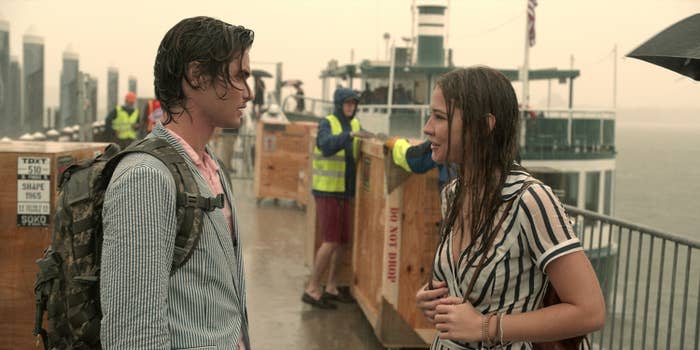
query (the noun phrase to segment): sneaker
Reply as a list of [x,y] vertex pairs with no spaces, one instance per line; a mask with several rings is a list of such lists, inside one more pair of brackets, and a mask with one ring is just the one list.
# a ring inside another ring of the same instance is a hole
[[304,292],[302,299],[303,302],[308,304],[314,307],[317,307],[321,309],[336,309],[337,307],[336,305],[330,302],[322,296],[319,300],[315,299],[310,295],[308,293]]

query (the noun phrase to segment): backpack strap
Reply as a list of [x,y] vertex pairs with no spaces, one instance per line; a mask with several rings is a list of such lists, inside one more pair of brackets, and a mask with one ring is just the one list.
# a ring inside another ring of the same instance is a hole
[[514,203],[520,196],[526,190],[533,184],[537,183],[541,183],[538,179],[532,179],[524,182],[521,188],[518,190],[516,195],[508,201],[504,213],[495,227],[494,232],[487,243],[484,251],[468,285],[467,290],[463,297],[463,302],[468,301],[468,297],[472,292],[478,276],[483,268],[484,263],[486,259],[487,253],[494,241],[496,234],[501,228],[507,216],[507,214],[511,209]]
[[222,193],[214,197],[205,197],[201,196],[199,188],[191,170],[184,159],[175,148],[162,138],[154,137],[149,137],[133,143],[124,150],[110,160],[105,169],[110,177],[121,158],[131,153],[146,153],[162,161],[171,172],[177,188],[176,201],[178,226],[175,241],[174,254],[170,274],[173,275],[179,267],[183,266],[190,258],[201,237],[203,222],[203,211],[210,212],[216,209],[224,207],[224,198]]

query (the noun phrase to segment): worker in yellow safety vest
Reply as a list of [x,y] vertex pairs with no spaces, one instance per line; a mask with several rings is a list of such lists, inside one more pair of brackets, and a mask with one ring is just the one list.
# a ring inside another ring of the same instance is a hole
[[138,111],[135,107],[136,99],[136,95],[132,92],[128,92],[125,97],[125,101],[124,105],[115,107],[109,114],[105,121],[105,126],[107,134],[111,142],[115,142],[123,149],[136,139],[138,135],[139,125],[139,115]]
[[[313,155],[312,193],[315,199],[317,215],[322,242],[315,257],[310,281],[303,294],[302,301],[315,307],[326,309],[336,309],[333,301],[352,302],[352,297],[344,290],[339,290],[336,279],[336,263],[342,261],[342,256],[350,238],[352,207],[351,202],[355,194],[356,165],[359,151],[359,140],[371,136],[368,132],[361,130],[360,122],[355,116],[360,96],[348,88],[337,88],[334,94],[334,112],[319,121],[317,140]],[[325,289],[321,289],[320,278],[327,267],[329,272]]]

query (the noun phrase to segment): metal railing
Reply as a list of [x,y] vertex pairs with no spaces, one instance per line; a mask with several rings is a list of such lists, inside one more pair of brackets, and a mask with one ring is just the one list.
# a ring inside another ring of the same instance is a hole
[[659,231],[567,205],[566,210],[574,220],[576,230],[597,274],[605,297],[608,315],[605,327],[588,337],[596,349],[698,349],[700,329],[700,241]]
[[231,162],[230,174],[231,178],[244,179],[252,179],[254,175],[255,146],[256,136],[254,133],[244,133],[238,135],[238,138],[234,146],[233,156]]
[[240,129],[225,129],[210,145],[215,153],[222,161],[231,178],[244,179],[252,179],[254,175],[255,146],[256,142],[256,134],[255,132],[257,123],[247,111],[243,116],[243,121]]
[[[548,118],[559,118],[566,119],[570,118],[585,119],[604,119],[608,120],[615,119],[616,113],[612,110],[588,109],[545,109],[540,111]],[[539,110],[532,110],[534,112],[538,114]]]
[[430,115],[430,106],[426,105],[392,105],[381,104],[377,105],[359,105],[357,114],[361,121],[364,128],[372,132],[414,138],[422,138],[423,134],[422,130]]
[[535,110],[521,111],[523,116],[523,123],[520,144],[522,159],[599,159],[614,158],[615,150],[614,130],[615,126],[615,112],[604,110],[580,110]]
[[[559,110],[551,109],[549,110],[522,110],[521,156],[525,159],[598,159],[613,158],[615,154],[614,137],[614,128],[615,112],[607,110],[578,109],[574,110],[566,109]],[[423,138],[422,129],[430,115],[430,105],[417,105],[359,104],[357,113],[364,129],[377,133],[415,138]],[[307,119],[312,116],[323,117],[333,111],[333,105],[331,101],[290,94],[283,100],[282,109],[293,120]],[[303,109],[299,109],[299,101],[304,101]]]
[[[281,107],[282,111],[286,114],[307,114],[322,117],[332,113],[333,109],[333,105],[332,101],[298,95],[289,95],[284,98]],[[300,101],[304,101],[303,108],[300,108],[299,103]]]

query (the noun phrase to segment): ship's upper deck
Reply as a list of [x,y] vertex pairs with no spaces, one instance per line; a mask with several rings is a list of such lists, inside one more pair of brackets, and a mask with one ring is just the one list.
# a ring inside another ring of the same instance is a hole
[[[610,110],[568,109],[556,109],[543,110],[521,110],[522,119],[521,128],[520,153],[522,160],[577,160],[614,159],[616,154],[615,141],[615,112]],[[415,105],[360,104],[357,115],[365,129],[375,133],[420,139],[424,137],[422,129],[430,115],[429,105]],[[295,111],[292,100],[296,96],[291,96],[283,102],[286,116],[293,120],[323,117],[332,112],[332,102],[305,97],[306,110],[302,112]]]

